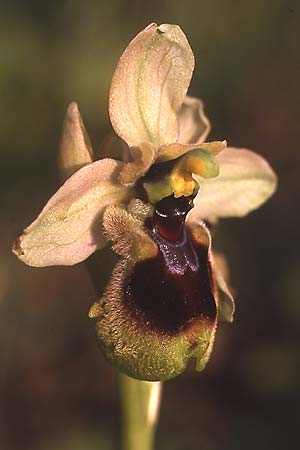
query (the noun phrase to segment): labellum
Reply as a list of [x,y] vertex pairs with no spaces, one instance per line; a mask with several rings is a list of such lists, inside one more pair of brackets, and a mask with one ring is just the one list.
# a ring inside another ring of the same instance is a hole
[[146,219],[144,227],[146,235],[150,236],[156,248],[155,254],[136,262],[131,259],[123,259],[117,264],[110,282],[104,295],[91,309],[90,316],[97,318],[97,334],[100,347],[111,362],[121,370],[133,377],[146,380],[162,380],[174,377],[185,369],[190,357],[197,357],[197,370],[203,369],[209,356],[216,326],[217,310],[210,261],[211,255],[209,234],[204,225],[190,226],[186,223],[186,216],[193,206],[192,197],[176,197],[172,195],[162,199],[155,205],[152,217]]

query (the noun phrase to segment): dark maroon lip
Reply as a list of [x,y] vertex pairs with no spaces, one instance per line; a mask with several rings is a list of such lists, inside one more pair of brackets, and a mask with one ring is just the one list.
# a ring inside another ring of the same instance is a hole
[[132,272],[125,281],[125,302],[131,313],[141,324],[164,334],[173,335],[187,328],[198,319],[207,323],[213,323],[216,318],[216,303],[213,293],[211,277],[211,268],[209,260],[209,250],[207,246],[192,239],[191,233],[185,224],[185,218],[191,207],[189,199],[181,198],[176,200],[173,196],[165,199],[157,204],[153,220],[153,228],[150,232],[151,236],[158,246],[158,254],[153,258],[135,264]]
[[216,318],[216,304],[212,289],[210,275],[210,266],[208,260],[208,249],[202,245],[192,245],[188,230],[184,227],[184,238],[182,242],[175,244],[170,244],[162,241],[153,235],[159,247],[158,255],[154,258],[143,261],[135,265],[132,274],[126,279],[125,302],[130,311],[141,324],[154,329],[158,332],[169,335],[174,335],[185,329],[195,320],[199,319],[212,324]]

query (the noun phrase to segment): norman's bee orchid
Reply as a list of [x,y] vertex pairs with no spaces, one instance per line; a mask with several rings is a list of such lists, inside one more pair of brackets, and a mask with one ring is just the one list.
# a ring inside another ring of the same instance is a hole
[[266,161],[250,150],[227,147],[226,141],[205,142],[210,126],[201,101],[186,95],[194,67],[194,57],[186,37],[178,26],[151,24],[131,41],[118,62],[112,81],[109,98],[109,115],[117,136],[112,140],[111,151],[115,159],[105,158],[93,162],[93,153],[77,105],[73,102],[68,108],[64,124],[59,159],[60,170],[67,179],[46,205],[38,217],[15,242],[13,251],[24,263],[33,266],[71,265],[81,262],[110,242],[113,250],[120,257],[103,294],[91,309],[90,315],[95,321],[99,346],[108,359],[120,370],[133,377],[146,380],[164,380],[174,377],[183,371],[191,357],[196,358],[196,370],[204,369],[212,348],[218,319],[232,321],[235,304],[213,256],[211,237],[206,223],[216,223],[219,217],[243,216],[258,207],[273,194],[277,179]]

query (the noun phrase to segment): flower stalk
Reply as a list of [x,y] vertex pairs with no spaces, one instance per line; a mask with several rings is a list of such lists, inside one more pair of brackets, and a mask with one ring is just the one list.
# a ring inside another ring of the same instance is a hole
[[122,420],[122,425],[121,446],[122,450],[153,450],[155,433],[159,412],[161,398],[162,386],[162,382],[149,382],[137,380],[119,373],[119,384],[121,404]]

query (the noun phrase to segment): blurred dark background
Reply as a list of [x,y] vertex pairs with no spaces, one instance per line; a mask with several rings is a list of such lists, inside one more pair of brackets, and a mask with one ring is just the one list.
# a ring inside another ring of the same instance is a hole
[[237,299],[236,318],[234,324],[220,324],[212,358],[204,372],[197,375],[192,366],[183,375],[165,384],[156,448],[166,450],[269,450],[298,448],[300,387],[299,352],[300,302],[298,296],[300,272],[299,249],[299,228],[300,128],[299,124],[300,88],[299,40],[300,36],[300,4],[295,0],[260,0],[160,1],[144,2],[119,0],[0,1],[0,151],[1,165],[0,268],[0,450],[116,450],[120,424],[116,374],[97,350],[91,325],[86,315],[96,296],[83,264],[73,267],[34,269],[21,264],[10,252],[11,242],[32,220],[59,184],[56,168],[56,158],[62,121],[67,104],[72,100],[77,100],[95,149],[110,129],[107,112],[108,91],[115,64],[131,38],[150,22],[178,23],[187,34],[195,55],[197,64],[189,93],[204,99],[207,113],[213,124],[211,139],[227,139],[230,145],[252,148],[267,158],[280,177],[278,191],[266,205],[243,220],[224,220],[219,228],[215,245],[228,256]]

